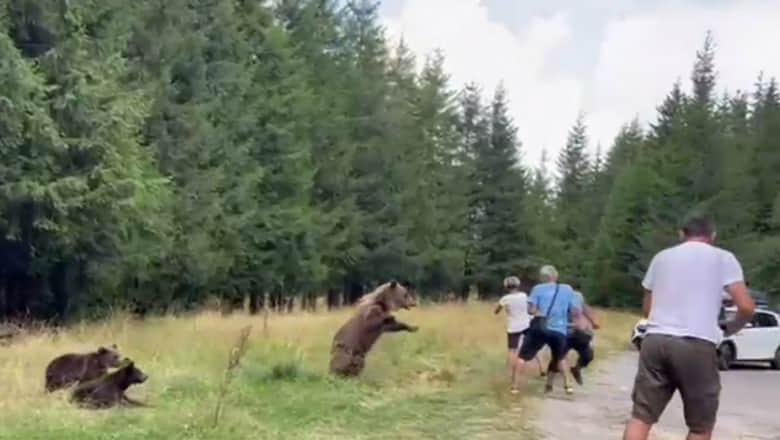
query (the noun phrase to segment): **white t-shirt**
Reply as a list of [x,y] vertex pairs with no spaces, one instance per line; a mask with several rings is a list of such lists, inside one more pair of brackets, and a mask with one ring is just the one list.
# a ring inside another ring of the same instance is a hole
[[498,303],[506,310],[507,316],[507,332],[512,333],[521,332],[525,330],[529,327],[530,317],[528,313],[528,295],[524,292],[513,292],[503,296]]
[[722,338],[722,333],[718,326],[717,320],[722,303],[724,287],[736,282],[743,281],[743,272],[740,264],[732,253],[720,248],[701,242],[689,241],[662,251],[653,258],[642,283],[643,287],[652,292],[652,305],[648,321],[647,333],[699,338],[718,344]]

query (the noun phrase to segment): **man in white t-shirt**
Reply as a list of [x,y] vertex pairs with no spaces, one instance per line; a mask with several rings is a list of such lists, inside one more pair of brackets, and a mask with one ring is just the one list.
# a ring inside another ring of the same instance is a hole
[[[652,259],[642,284],[645,290],[643,313],[649,315],[647,333],[642,343],[639,364],[632,395],[633,404],[632,417],[626,427],[623,440],[646,440],[653,424],[657,422],[675,391],[680,391],[684,407],[684,414],[689,431],[688,440],[710,440],[716,419],[720,390],[720,380],[717,362],[717,347],[724,333],[729,335],[737,332],[751,319],[755,305],[747,290],[740,264],[732,253],[714,246],[715,232],[714,223],[705,217],[695,216],[686,222],[681,232],[682,244],[663,250]],[[724,288],[738,308],[736,319],[725,324],[725,332],[720,329],[718,322]]]
[[[529,313],[528,300],[528,295],[520,290],[520,281],[516,276],[511,276],[504,279],[503,286],[506,293],[500,300],[493,313],[498,314],[502,309],[506,311],[507,319],[507,346],[508,350],[507,365],[509,372],[510,380],[514,381],[514,375],[515,365],[517,358],[517,352],[524,334],[528,328],[531,318]],[[541,373],[541,363],[537,357],[536,359]]]

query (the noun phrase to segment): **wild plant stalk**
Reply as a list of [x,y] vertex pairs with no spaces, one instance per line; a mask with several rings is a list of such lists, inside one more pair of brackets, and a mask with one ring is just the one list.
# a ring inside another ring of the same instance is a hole
[[268,328],[269,310],[267,306],[264,306],[263,311],[264,309],[263,322],[263,336],[266,337],[268,336]]
[[248,341],[252,326],[247,326],[242,329],[238,339],[231,350],[228,358],[228,362],[220,388],[218,392],[217,401],[214,414],[214,419],[213,428],[217,427],[229,386],[235,376],[235,373],[240,365],[240,361],[246,352],[248,345]]

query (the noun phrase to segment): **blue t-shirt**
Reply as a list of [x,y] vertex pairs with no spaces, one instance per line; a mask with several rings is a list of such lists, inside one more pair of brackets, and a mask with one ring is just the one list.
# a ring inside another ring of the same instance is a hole
[[[567,333],[570,312],[574,310],[581,311],[581,306],[571,286],[564,284],[558,284],[558,294],[547,318],[547,329],[566,335]],[[555,294],[556,284],[552,283],[543,283],[535,286],[532,290],[529,299],[529,303],[534,304],[539,311],[539,315],[544,315],[547,311]]]

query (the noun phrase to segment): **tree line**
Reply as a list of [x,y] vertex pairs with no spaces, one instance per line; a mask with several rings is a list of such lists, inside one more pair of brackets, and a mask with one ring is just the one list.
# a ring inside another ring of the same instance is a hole
[[580,117],[555,163],[529,168],[520,161],[521,133],[510,116],[503,85],[490,97],[474,84],[453,90],[439,52],[417,61],[403,43],[388,42],[378,20],[375,1],[277,0],[271,3],[254,0],[10,0],[0,7],[0,319],[64,319],[97,315],[120,307],[143,313],[194,309],[214,298],[230,306],[288,308],[295,297],[306,307],[314,307],[317,296],[326,296],[330,307],[353,302],[373,285],[391,278],[413,282],[421,296],[438,299],[449,293],[462,297],[475,288],[482,298],[498,294],[502,277],[515,273],[530,285],[540,264],[553,262],[598,305],[637,306],[637,283],[652,253],[673,241],[677,222],[694,208],[714,214],[723,243],[742,259],[752,286],[777,292],[780,279],[780,98],[775,80],[759,78],[753,91],[719,95],[715,84],[714,45],[709,36],[694,62],[691,94],[675,83],[649,130],[635,120],[624,126],[606,155],[589,156],[587,128]]

